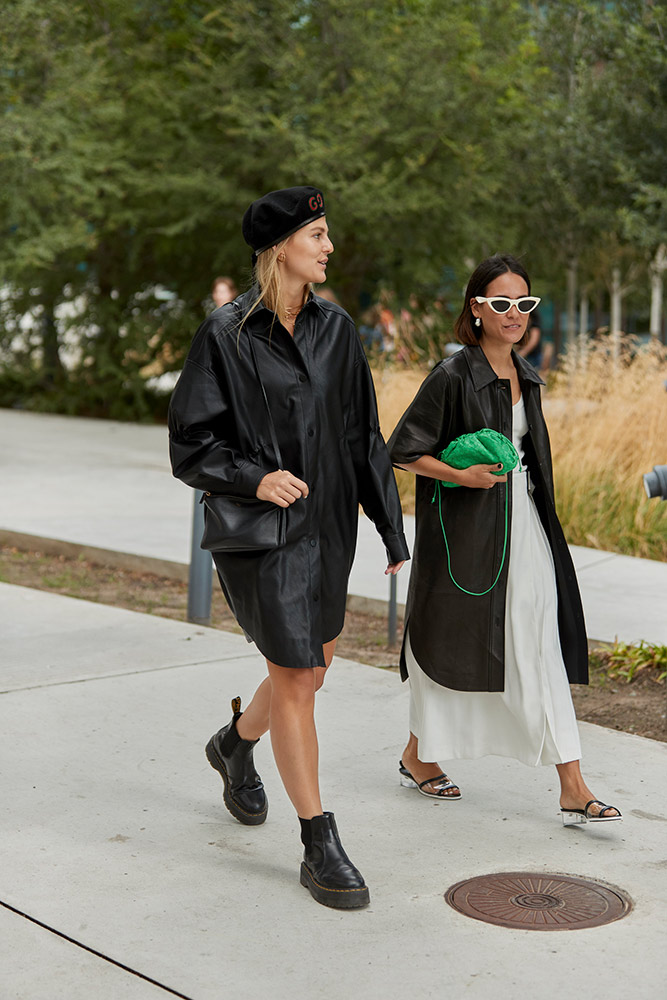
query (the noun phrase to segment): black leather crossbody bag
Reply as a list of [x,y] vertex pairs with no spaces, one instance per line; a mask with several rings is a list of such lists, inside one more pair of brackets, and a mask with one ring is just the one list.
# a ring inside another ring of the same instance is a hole
[[[238,552],[265,551],[284,545],[286,529],[286,510],[269,501],[243,497],[205,492],[202,498],[205,508],[205,526],[201,544],[201,548],[214,552]],[[278,469],[282,469],[283,463],[268,399],[259,371],[251,332],[246,328],[254,367],[261,388],[268,417],[272,445],[275,455]]]

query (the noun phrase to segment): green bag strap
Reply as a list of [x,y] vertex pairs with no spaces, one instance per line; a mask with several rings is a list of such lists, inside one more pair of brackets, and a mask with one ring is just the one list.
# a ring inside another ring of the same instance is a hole
[[505,502],[505,524],[503,549],[500,567],[496,576],[490,587],[483,591],[479,592],[470,591],[461,586],[455,579],[452,573],[451,566],[451,556],[442,515],[441,502],[441,481],[437,479],[434,495],[431,502],[435,502],[435,497],[437,492],[438,500],[439,518],[446,549],[447,559],[447,566],[450,578],[456,587],[464,593],[470,596],[484,596],[492,591],[497,584],[504,567],[507,549],[508,533],[508,502],[509,484],[506,485]]

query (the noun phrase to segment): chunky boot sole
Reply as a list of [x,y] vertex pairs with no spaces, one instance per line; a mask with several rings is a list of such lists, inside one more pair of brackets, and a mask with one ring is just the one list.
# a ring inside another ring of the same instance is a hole
[[300,883],[309,890],[314,899],[321,904],[332,908],[349,909],[360,908],[369,904],[370,900],[369,888],[365,886],[352,889],[342,889],[328,888],[317,882],[305,862],[301,862]]
[[251,813],[245,810],[234,801],[230,789],[231,783],[223,762],[218,755],[211,738],[206,746],[205,750],[210,766],[221,775],[223,782],[223,800],[225,805],[234,818],[245,825],[260,825],[264,823],[267,817],[268,805],[259,813]]

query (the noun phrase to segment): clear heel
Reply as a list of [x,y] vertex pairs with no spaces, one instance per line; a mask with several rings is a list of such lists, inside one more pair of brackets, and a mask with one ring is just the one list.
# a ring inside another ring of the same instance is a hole
[[401,773],[399,774],[400,782],[400,786],[408,788],[414,788],[418,787],[416,782],[408,775]]
[[581,812],[577,812],[566,810],[561,810],[562,820],[563,826],[567,826],[583,824],[587,823],[587,817]]

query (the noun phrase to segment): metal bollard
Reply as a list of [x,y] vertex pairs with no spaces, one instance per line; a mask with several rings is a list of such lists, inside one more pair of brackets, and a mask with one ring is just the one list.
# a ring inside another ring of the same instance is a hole
[[200,544],[204,528],[204,511],[203,506],[200,502],[203,495],[202,491],[194,490],[191,547],[191,557],[189,571],[187,619],[191,622],[203,625],[210,625],[211,615],[212,583],[212,558],[210,552],[201,549]]
[[667,501],[667,465],[656,465],[651,472],[643,475],[643,479],[645,491],[648,498],[660,497],[663,501]]
[[397,576],[391,573],[389,580],[388,628],[388,643],[389,647],[395,647],[397,640]]

